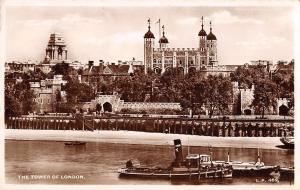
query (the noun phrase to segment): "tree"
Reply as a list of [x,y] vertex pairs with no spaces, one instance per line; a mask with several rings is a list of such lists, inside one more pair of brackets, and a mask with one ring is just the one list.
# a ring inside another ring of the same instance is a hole
[[81,103],[84,102],[88,102],[92,100],[95,96],[93,89],[90,85],[83,83],[79,83],[79,81],[77,80],[72,80],[74,81],[70,81],[66,84],[65,91],[66,91],[67,105],[65,105],[68,109],[73,107],[73,109]]
[[208,109],[209,113],[209,117],[211,118],[215,111],[218,110],[224,113],[224,112],[232,102],[232,84],[229,77],[224,77],[221,75],[217,76],[213,76],[209,75],[207,78],[196,84],[195,88],[197,101],[201,104],[203,102],[206,106]]
[[62,62],[64,63],[58,63],[52,67],[52,72],[53,70],[54,75],[63,75],[65,76],[69,74],[69,72],[68,74],[70,68],[69,65],[69,64]]
[[275,83],[269,79],[264,79],[266,80],[261,80],[256,83],[255,85],[254,94],[254,98],[252,102],[252,106],[260,113],[262,118],[264,118],[265,112],[266,110],[270,110],[271,107],[275,108],[276,104],[277,104],[278,90]]
[[153,88],[154,90],[153,82],[158,77],[156,76],[152,72],[148,72],[147,76],[141,71],[140,72],[136,72],[133,76],[129,76],[117,78],[113,83],[112,86],[114,87],[113,91],[118,92],[123,100],[126,101],[132,102],[137,101],[141,102],[144,101],[147,94],[151,94],[151,101],[156,101],[154,100],[153,99]]
[[[278,97],[285,98],[287,98],[289,102],[289,107],[291,110],[294,106],[294,72],[289,71],[284,69],[279,69],[275,71],[272,76],[272,80],[276,85],[277,90],[278,88]],[[280,66],[283,67],[285,66]]]
[[267,67],[259,64],[259,65],[240,66],[232,73],[231,74],[231,80],[234,81],[238,82],[240,87],[243,88],[250,88],[252,85],[253,84],[260,80],[265,78],[268,76]]
[[33,71],[30,70],[27,75],[28,75],[28,78],[33,80],[37,80],[37,81],[46,79],[47,78],[47,74],[46,74],[39,68],[37,68]]
[[30,86],[28,82],[24,81],[23,82],[15,84],[10,84],[6,82],[5,85],[5,114],[6,116],[13,115],[17,115],[28,114],[28,113],[33,111],[33,108],[35,104],[34,100],[35,96],[34,92],[30,89]]

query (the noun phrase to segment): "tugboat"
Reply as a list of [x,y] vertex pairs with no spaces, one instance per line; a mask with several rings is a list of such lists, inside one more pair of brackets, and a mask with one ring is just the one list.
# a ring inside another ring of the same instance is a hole
[[232,167],[224,163],[220,164],[216,164],[216,165],[211,162],[210,165],[202,164],[208,161],[206,157],[202,157],[198,154],[188,154],[185,159],[183,158],[181,140],[176,138],[174,141],[175,153],[175,159],[168,168],[149,168],[145,167],[135,166],[131,160],[127,161],[126,167],[118,170],[119,176],[122,177],[150,178],[167,179],[179,179],[177,178],[185,179],[192,179],[213,178],[232,178]]
[[280,140],[285,146],[285,147],[293,149],[294,147],[294,137],[284,137],[280,138]]

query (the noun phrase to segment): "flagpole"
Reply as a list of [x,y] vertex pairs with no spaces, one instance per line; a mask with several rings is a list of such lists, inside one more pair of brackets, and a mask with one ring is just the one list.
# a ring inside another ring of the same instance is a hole
[[160,19],[158,20],[159,28],[159,40],[161,37],[161,28],[160,23],[161,25]]
[[158,35],[159,39],[158,37],[159,48],[161,48],[160,42],[159,41],[161,36],[160,31],[160,17],[156,23],[158,23]]

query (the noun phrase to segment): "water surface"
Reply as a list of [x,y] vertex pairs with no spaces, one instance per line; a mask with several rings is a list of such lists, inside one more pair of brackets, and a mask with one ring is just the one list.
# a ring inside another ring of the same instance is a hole
[[[5,140],[5,163],[6,183],[21,184],[110,184],[114,185],[127,184],[154,184],[158,185],[171,184],[248,184],[255,183],[255,178],[238,178],[219,180],[221,179],[211,179],[194,182],[190,181],[147,180],[143,179],[123,179],[118,177],[117,169],[125,166],[126,161],[130,159],[138,159],[142,165],[167,167],[171,163],[174,158],[174,151],[173,146],[143,145],[117,144],[111,143],[89,142],[84,146],[65,146],[64,142],[48,141],[29,141]],[[260,156],[262,161],[266,164],[271,165],[294,166],[294,154],[293,150],[279,149],[274,150],[264,149],[260,149]],[[257,149],[233,148],[214,148],[212,150],[214,160],[227,160],[227,152],[230,152],[231,160],[250,161],[257,161]],[[189,147],[189,153],[209,154],[209,147]],[[188,153],[188,147],[183,147],[184,154]],[[280,184],[289,184],[291,181],[281,181]]]

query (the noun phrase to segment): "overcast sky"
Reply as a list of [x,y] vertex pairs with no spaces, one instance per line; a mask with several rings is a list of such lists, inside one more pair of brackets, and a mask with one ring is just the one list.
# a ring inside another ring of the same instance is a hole
[[138,60],[143,60],[143,36],[147,29],[147,20],[151,17],[151,29],[155,36],[156,46],[158,45],[158,25],[154,23],[160,18],[162,23],[165,27],[166,36],[169,40],[171,48],[198,48],[198,33],[201,28],[201,16],[205,17],[205,30],[209,34],[209,20],[212,20],[213,32],[218,40],[218,58],[220,64],[243,64],[251,60],[266,59],[275,61],[280,60],[289,60],[293,58],[294,40],[294,32],[293,9],[288,7],[189,7],[146,7],[140,8],[134,7],[31,7],[11,6],[6,9],[6,61],[19,60],[19,61],[30,60],[43,61],[45,54],[45,49],[51,33],[56,32],[62,34],[65,39],[69,53],[69,59],[81,61],[93,60],[97,62],[101,59],[111,62],[117,62],[117,60],[131,60],[133,56]]

